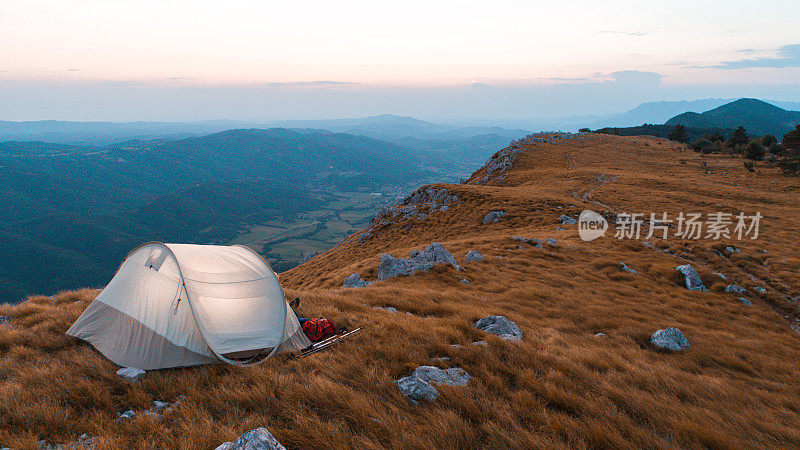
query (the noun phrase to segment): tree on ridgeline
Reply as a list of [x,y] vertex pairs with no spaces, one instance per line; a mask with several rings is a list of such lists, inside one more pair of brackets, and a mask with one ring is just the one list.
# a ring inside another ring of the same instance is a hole
[[797,154],[800,153],[800,123],[795,128],[795,129],[787,133],[783,136],[782,145],[784,150],[793,154]]
[[749,141],[746,130],[743,126],[739,126],[734,132],[732,136],[727,140],[727,146],[730,148],[735,150],[740,149],[747,145]]
[[711,142],[720,143],[724,142],[725,140],[724,136],[718,131],[716,131],[712,136],[708,138]]
[[800,123],[794,129],[783,136],[782,144],[783,154],[786,156],[780,160],[779,163],[781,169],[785,174],[796,175],[800,172]]
[[689,145],[691,148],[696,151],[704,154],[708,154],[712,153],[717,150],[717,145],[710,140],[705,138],[702,138]]
[[775,144],[777,144],[777,139],[775,136],[768,134],[764,134],[759,140],[760,144],[766,148],[768,148]]
[[765,155],[765,150],[763,146],[757,141],[751,141],[748,145],[746,149],[745,156],[747,159],[754,160],[763,160]]
[[667,136],[669,140],[678,142],[682,143],[686,143],[688,140],[688,136],[686,131],[684,125],[678,124]]

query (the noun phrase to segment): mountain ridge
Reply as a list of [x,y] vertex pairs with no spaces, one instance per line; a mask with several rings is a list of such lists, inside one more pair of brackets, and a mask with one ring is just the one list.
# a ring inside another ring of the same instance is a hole
[[788,111],[766,102],[751,98],[742,98],[701,113],[687,112],[673,117],[666,121],[666,125],[682,125],[697,128],[736,128],[741,125],[750,133],[756,135],[770,134],[779,137],[790,131],[796,124],[800,123],[800,111]]

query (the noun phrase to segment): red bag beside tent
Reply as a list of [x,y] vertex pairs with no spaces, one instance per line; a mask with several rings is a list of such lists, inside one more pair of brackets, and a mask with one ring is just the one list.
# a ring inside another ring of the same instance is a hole
[[337,330],[335,323],[328,319],[320,318],[315,319],[310,319],[304,322],[302,326],[303,331],[310,340],[316,342],[335,334]]

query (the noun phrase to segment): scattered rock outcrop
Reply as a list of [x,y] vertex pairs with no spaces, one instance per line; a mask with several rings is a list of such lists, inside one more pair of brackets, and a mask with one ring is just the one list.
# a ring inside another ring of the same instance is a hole
[[543,248],[542,241],[536,238],[528,238],[520,236],[512,236],[512,239],[518,240],[525,243],[532,245],[539,248]]
[[739,299],[741,303],[748,306],[752,305],[751,301],[749,299],[742,297],[739,298]]
[[419,189],[403,200],[402,204],[415,204],[430,210],[431,213],[438,209],[441,210],[441,206],[443,206],[458,202],[458,196],[445,188],[424,187]]
[[564,214],[562,214],[558,219],[561,224],[575,224],[577,223],[575,219]]
[[355,288],[367,286],[371,284],[362,279],[359,273],[354,273],[346,277],[343,283],[342,288]]
[[482,254],[477,251],[472,250],[468,252],[465,256],[465,262],[480,262],[484,261],[484,256],[483,258]]
[[629,267],[623,262],[621,263],[620,264],[621,270],[634,274],[638,273],[636,270]]
[[117,420],[119,421],[124,420],[131,419],[136,416],[136,411],[134,410],[128,410],[117,414]]
[[485,332],[494,334],[499,336],[501,339],[515,341],[521,340],[523,336],[521,329],[512,321],[503,316],[497,316],[491,315],[477,321],[474,325],[476,328]]
[[439,394],[433,384],[456,386],[466,386],[472,377],[461,368],[454,368],[442,369],[432,366],[420,366],[415,369],[411,376],[401,378],[396,382],[401,393],[413,401],[423,400],[432,401],[436,399]]
[[153,405],[149,410],[137,411],[131,409],[117,414],[117,421],[122,421],[133,418],[138,415],[140,416],[151,417],[160,421],[164,413],[170,412],[179,405],[179,404],[185,397],[182,395],[177,398],[175,402],[171,404],[167,402],[159,401],[153,401]]
[[684,274],[686,287],[688,290],[697,291],[707,291],[699,275],[695,269],[691,265],[687,264],[676,267],[676,270],[681,272]]
[[726,286],[725,291],[734,293],[743,294],[747,292],[744,288],[738,285],[734,284],[729,284],[731,285]]
[[691,347],[687,339],[679,329],[673,327],[669,327],[665,329],[660,329],[653,333],[651,337],[651,343],[658,348],[675,352],[690,348]]
[[760,293],[765,293],[768,291],[764,288],[759,286],[756,286],[752,289]]
[[[44,440],[37,441],[37,450],[62,450],[69,449],[73,450],[82,449],[90,449],[95,447],[95,438],[87,433],[84,433],[75,441],[64,444],[52,444]],[[10,450],[6,447],[0,448],[0,449],[1,450]]]
[[246,432],[234,441],[226,442],[218,446],[215,450],[285,450],[285,447],[281,445],[273,435],[265,427],[260,427]]
[[128,381],[133,382],[137,380],[146,374],[144,370],[133,367],[126,367],[118,370],[115,374]]
[[453,256],[439,243],[432,243],[422,251],[414,250],[410,253],[409,257],[399,259],[390,254],[382,254],[380,257],[380,262],[377,270],[378,280],[382,280],[403,275],[412,275],[419,271],[426,271],[439,264],[447,264],[459,270],[460,266],[456,262]]
[[401,393],[412,401],[417,401],[421,400],[432,401],[438,397],[439,393],[431,384],[426,382],[415,376],[410,376],[408,377],[403,377],[396,382]]
[[514,142],[512,145],[495,153],[487,162],[485,165],[486,169],[485,173],[481,180],[483,182],[488,181],[492,175],[496,172],[501,175],[512,166],[518,154],[525,150],[518,147]]
[[5,315],[0,315],[0,325],[5,325],[9,323],[9,321],[8,317],[4,316]]
[[357,240],[362,242],[377,234],[376,228],[386,225],[390,225],[405,219],[416,219],[421,220],[434,213],[447,211],[451,205],[459,201],[458,195],[445,188],[438,188],[427,186],[419,189],[407,197],[400,204],[383,206],[375,216],[370,220],[370,224],[364,232],[358,235]]
[[483,224],[495,223],[499,221],[503,217],[507,214],[504,210],[493,210],[484,217],[482,221]]
[[574,140],[587,139],[578,134],[555,132],[541,132],[532,134],[513,142],[507,147],[495,153],[487,162],[484,166],[486,170],[481,178],[470,179],[469,184],[479,184],[487,182],[493,175],[500,176],[499,180],[503,179],[502,174],[508,170],[512,166],[518,155],[524,151],[523,145],[531,146],[540,143],[552,143],[556,144],[568,140]]

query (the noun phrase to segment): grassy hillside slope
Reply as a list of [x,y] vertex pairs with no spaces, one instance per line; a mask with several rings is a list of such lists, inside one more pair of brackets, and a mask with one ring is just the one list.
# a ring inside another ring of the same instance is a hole
[[[703,157],[679,145],[656,138],[586,135],[581,139],[529,144],[506,173],[479,171],[464,185],[435,185],[459,197],[448,209],[417,218],[375,220],[367,238],[357,236],[280,276],[289,297],[302,297],[301,315],[330,317],[347,327],[366,326],[367,333],[300,361],[278,356],[255,368],[219,365],[152,372],[133,385],[113,375],[117,368],[87,345],[62,334],[98,292],[86,290],[32,298],[21,305],[0,307],[12,324],[0,327],[0,444],[20,448],[35,447],[37,438],[63,444],[86,432],[96,436],[99,448],[211,448],[257,426],[266,426],[288,448],[402,448],[749,447],[800,447],[800,368],[800,338],[797,334],[800,256],[796,234],[799,206],[796,181],[764,169],[752,175],[736,159],[717,155]],[[761,212],[765,217],[757,241],[641,241],[604,238],[591,242],[580,241],[573,224],[556,231],[559,214],[575,214],[584,208],[622,212]],[[375,281],[379,254],[389,252],[399,257],[432,242],[441,242],[465,269],[459,272],[443,265],[411,277],[392,278],[358,289],[340,289],[344,277],[358,271],[367,281]],[[400,394],[394,381],[441,355],[451,359],[434,365],[461,367],[474,377],[465,388],[440,387],[438,400],[412,405]],[[473,322],[492,313],[515,320],[526,335],[520,343],[510,343],[472,328]],[[659,352],[648,343],[651,333],[668,325],[682,329],[693,348],[676,354]],[[141,416],[126,422],[115,421],[117,411],[147,409],[153,400],[173,401],[181,394],[187,398],[161,421]],[[710,292],[687,291],[674,267],[690,262],[698,271]],[[727,283],[765,287],[765,294],[752,294],[750,307],[723,290]],[[556,238],[559,245],[539,249],[511,237]],[[481,220],[492,209],[508,212],[499,222],[484,225]],[[468,250],[480,250],[486,262],[462,263]],[[733,242],[742,251],[731,255],[723,248]],[[638,270],[637,275],[620,271],[620,262]],[[377,306],[393,306],[400,311],[393,314]],[[488,346],[471,345],[484,339]]]

